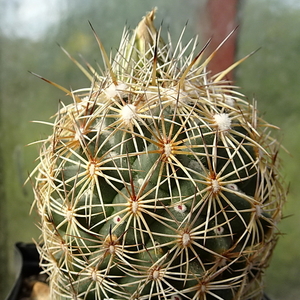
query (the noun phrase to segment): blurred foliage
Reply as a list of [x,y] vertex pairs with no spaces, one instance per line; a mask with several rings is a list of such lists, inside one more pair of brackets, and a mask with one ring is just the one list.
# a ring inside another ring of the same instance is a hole
[[[13,244],[18,241],[30,242],[32,238],[37,239],[38,235],[34,216],[28,216],[33,197],[30,185],[23,187],[23,182],[35,165],[34,161],[38,152],[38,145],[24,146],[49,134],[49,129],[46,125],[33,124],[29,121],[36,120],[49,121],[49,116],[55,114],[59,101],[71,101],[62,92],[29,74],[28,69],[68,88],[76,89],[89,85],[88,81],[58,47],[57,42],[81,62],[79,53],[92,65],[101,65],[101,56],[88,23],[90,21],[103,42],[107,51],[116,51],[124,25],[134,28],[144,14],[155,6],[159,7],[156,23],[168,27],[175,42],[188,20],[185,42],[193,37],[199,29],[197,25],[202,5],[205,1],[157,0],[153,1],[141,0],[120,1],[114,0],[79,0],[49,1],[49,6],[56,4],[58,20],[49,27],[42,35],[29,38],[21,34],[26,23],[18,22],[18,13],[21,3],[28,5],[27,9],[32,11],[33,17],[27,20],[37,28],[42,25],[37,17],[39,12],[36,3],[47,3],[31,0],[0,0],[0,49],[1,53],[0,70],[0,155],[2,154],[0,169],[1,224],[0,245],[1,249],[0,262],[2,266],[0,273],[0,297],[5,295],[13,269]],[[282,128],[283,143],[292,155],[281,152],[282,156],[286,182],[291,184],[289,199],[285,213],[292,216],[284,220],[279,226],[280,230],[287,235],[282,236],[275,251],[271,266],[267,274],[267,291],[274,300],[295,300],[300,294],[299,280],[300,274],[300,228],[299,223],[300,203],[297,197],[297,171],[300,161],[300,141],[297,137],[300,130],[299,72],[300,24],[300,6],[296,0],[245,0],[242,7],[240,33],[237,56],[241,57],[261,47],[259,51],[239,67],[236,72],[237,84],[243,87],[241,91],[247,95],[250,102],[254,97],[258,102],[258,108],[268,121]],[[5,16],[9,10],[15,10],[11,23],[7,23]],[[3,272],[9,272],[8,276],[3,276]]]

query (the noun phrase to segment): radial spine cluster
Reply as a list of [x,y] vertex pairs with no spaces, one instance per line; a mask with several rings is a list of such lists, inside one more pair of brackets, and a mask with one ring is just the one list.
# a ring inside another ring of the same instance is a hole
[[109,60],[100,39],[96,36],[106,67],[100,75],[89,65],[80,67],[91,81],[90,87],[76,91],[69,91],[55,84],[70,95],[73,103],[61,106],[52,125],[53,133],[42,144],[37,168],[33,171],[35,200],[34,205],[40,216],[41,239],[39,245],[42,267],[49,276],[51,299],[130,299],[135,300],[152,299],[249,300],[262,298],[262,277],[278,235],[276,226],[282,216],[282,206],[285,201],[285,192],[278,173],[278,143],[271,136],[272,126],[258,117],[255,103],[251,105],[225,78],[229,69],[211,78],[207,66],[215,52],[205,58],[203,49],[196,53],[197,41],[193,40],[186,45],[164,42],[153,24],[155,9],[145,16],[132,34],[125,30],[117,53],[113,59]]

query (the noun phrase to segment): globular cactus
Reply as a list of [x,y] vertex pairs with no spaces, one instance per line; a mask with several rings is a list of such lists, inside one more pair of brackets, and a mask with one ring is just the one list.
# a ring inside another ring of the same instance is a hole
[[273,127],[258,117],[256,103],[250,104],[224,77],[235,65],[215,76],[210,76],[207,65],[219,48],[205,59],[203,49],[195,55],[197,41],[191,41],[188,45],[165,43],[153,24],[155,9],[140,22],[132,36],[125,30],[118,51],[113,59],[109,59],[99,39],[95,33],[106,67],[100,76],[88,63],[86,69],[69,55],[91,81],[91,87],[71,92],[55,84],[72,97],[72,104],[61,106],[52,125],[53,133],[43,143],[34,177],[35,206],[40,216],[41,239],[39,246],[42,267],[49,276],[51,299],[195,299],[239,300],[261,299],[263,286],[262,276],[267,265],[278,236],[277,224],[282,216],[282,206],[285,201],[285,191],[278,172],[278,143],[270,135]]

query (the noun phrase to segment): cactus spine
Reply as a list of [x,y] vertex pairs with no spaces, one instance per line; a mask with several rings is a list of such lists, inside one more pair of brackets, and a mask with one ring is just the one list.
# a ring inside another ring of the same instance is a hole
[[35,175],[35,206],[41,218],[41,241],[39,248],[42,266],[49,277],[52,299],[200,299],[237,300],[262,299],[262,275],[267,265],[278,235],[276,225],[282,216],[281,210],[285,199],[285,192],[278,174],[278,143],[270,135],[272,126],[258,117],[255,102],[252,106],[224,79],[228,69],[211,78],[206,68],[214,53],[203,59],[204,48],[195,55],[196,41],[190,41],[191,53],[179,42],[175,47],[163,41],[153,24],[155,9],[143,18],[131,37],[129,32],[124,32],[118,52],[113,60],[109,60],[99,39],[95,33],[106,67],[101,76],[89,65],[82,69],[91,81],[91,87],[71,92],[55,84],[71,96],[74,102],[60,108],[53,123],[53,134],[43,142]]

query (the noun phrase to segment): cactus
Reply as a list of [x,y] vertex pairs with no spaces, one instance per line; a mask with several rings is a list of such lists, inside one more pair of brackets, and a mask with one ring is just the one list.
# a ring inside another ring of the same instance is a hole
[[206,45],[196,54],[196,39],[186,45],[165,43],[153,24],[155,13],[155,9],[144,17],[132,34],[125,30],[118,50],[113,60],[109,59],[100,40],[92,28],[100,48],[106,69],[99,75],[89,63],[84,67],[68,54],[92,82],[90,87],[72,92],[52,82],[72,98],[72,104],[61,104],[52,125],[54,133],[42,142],[38,164],[32,175],[34,179],[35,208],[40,216],[41,239],[38,244],[42,266],[48,275],[52,299],[192,299],[245,300],[262,298],[263,275],[278,237],[277,224],[282,217],[282,206],[285,201],[285,190],[278,172],[278,142],[270,136],[273,127],[258,116],[256,103],[249,104],[230,82],[225,81],[226,74],[245,59],[239,61],[229,68],[212,77],[206,67],[220,47],[205,58]]

